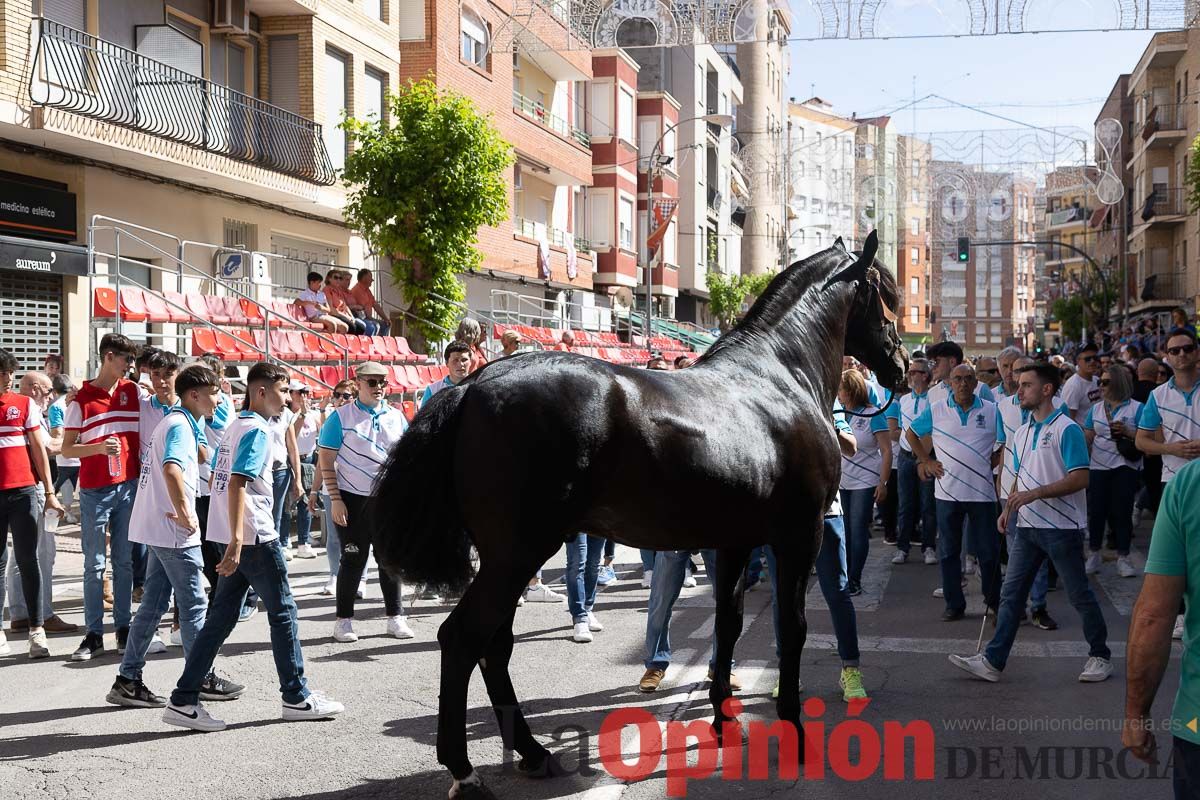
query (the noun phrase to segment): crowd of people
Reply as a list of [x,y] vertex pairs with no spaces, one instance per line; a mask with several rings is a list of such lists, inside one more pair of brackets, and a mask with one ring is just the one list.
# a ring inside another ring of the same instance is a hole
[[[236,401],[220,359],[210,353],[186,365],[175,355],[110,333],[100,341],[98,374],[73,388],[55,355],[8,392],[18,362],[0,350],[0,525],[13,536],[11,555],[0,554],[0,608],[7,590],[11,632],[27,631],[29,658],[49,657],[48,635],[77,630],[54,613],[52,591],[56,529],[78,499],[83,564],[84,637],[69,658],[82,662],[105,655],[104,617],[111,612],[121,662],[107,700],[117,705],[164,708],[165,723],[209,732],[225,727],[202,703],[237,698],[245,688],[213,670],[215,656],[236,625],[266,608],[285,719],[316,719],[339,715],[343,705],[308,687],[286,562],[315,558],[313,520],[319,518],[330,578],[321,593],[335,597],[334,642],[353,644],[373,545],[364,517],[375,478],[409,423],[390,402],[387,367],[367,361],[335,387],[324,409],[284,368],[264,362],[251,367]],[[1158,527],[1181,524],[1179,509],[1200,506],[1194,493],[1178,500],[1169,487],[1197,485],[1192,464],[1200,455],[1200,404],[1193,404],[1200,365],[1195,328],[1184,318],[1166,331],[1152,325],[1111,332],[1037,360],[1010,346],[996,355],[967,359],[960,344],[945,340],[913,354],[904,391],[882,388],[866,366],[847,357],[829,424],[843,452],[841,484],[824,520],[824,537],[813,569],[833,622],[840,662],[839,684],[847,701],[866,697],[853,598],[864,592],[874,527],[881,528],[891,570],[937,565],[934,594],[945,602],[941,618],[949,624],[967,617],[967,578],[976,574],[993,637],[980,653],[951,657],[952,664],[985,681],[999,680],[1022,622],[1055,630],[1047,596],[1063,582],[1067,601],[1081,617],[1090,653],[1078,680],[1103,681],[1113,672],[1105,619],[1087,577],[1108,569],[1102,551],[1111,548],[1120,579],[1139,575],[1131,546],[1138,521],[1173,503],[1177,513],[1158,517]],[[588,643],[604,628],[596,610],[598,590],[616,580],[614,542],[582,532],[567,543],[563,594],[533,575],[520,601],[565,605],[574,642]],[[641,551],[642,583],[649,593],[642,692],[657,691],[671,663],[670,619],[681,589],[695,585],[696,554],[712,576],[715,551]],[[467,318],[443,353],[449,374],[420,393],[421,404],[487,364],[482,326]],[[345,319],[338,287],[349,274],[311,285],[304,307],[332,330],[375,322],[365,295]],[[175,644],[184,648],[183,672],[169,697],[156,694],[141,679],[146,655]],[[379,570],[387,636],[411,639],[400,582]],[[1189,561],[1152,539],[1145,570],[1174,576]],[[745,580],[749,588],[776,574],[770,546],[754,550]],[[648,370],[688,369],[693,361],[652,355]],[[501,341],[501,359],[520,351],[520,334],[510,329]],[[1190,628],[1183,613],[1178,590],[1172,633],[1179,639]],[[159,622],[173,608],[170,633],[160,639]],[[574,339],[568,330],[557,350],[570,352]],[[0,654],[12,651],[0,630]]]

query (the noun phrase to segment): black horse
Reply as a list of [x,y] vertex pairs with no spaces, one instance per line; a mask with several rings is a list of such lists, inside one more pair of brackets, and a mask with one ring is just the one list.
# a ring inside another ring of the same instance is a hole
[[[376,538],[381,564],[408,582],[466,593],[440,628],[441,681],[436,755],[456,780],[451,797],[494,797],[477,779],[467,753],[465,725],[468,684],[477,663],[501,726],[504,746],[521,754],[520,768],[535,776],[555,775],[559,769],[550,753],[535,740],[521,713],[508,671],[517,601],[529,578],[576,532],[585,531],[635,547],[659,550],[717,548],[716,673],[710,693],[720,731],[722,701],[730,696],[730,660],[742,626],[744,574],[751,548],[770,543],[776,553],[781,604],[779,718],[800,725],[799,664],[807,629],[804,608],[807,580],[821,540],[822,518],[838,487],[841,460],[830,419],[844,351],[869,365],[884,385],[897,386],[907,372],[907,358],[893,324],[898,300],[895,279],[874,258],[878,242],[873,232],[857,259],[841,242],[792,266],[775,278],[739,325],[719,339],[693,367],[677,372],[640,371],[565,352],[530,353],[491,363],[460,384],[436,394],[395,448],[376,488]],[[471,580],[470,544],[478,549],[479,571]],[[498,465],[485,482],[478,479],[483,464]],[[665,498],[702,497],[702,503],[665,502]]]

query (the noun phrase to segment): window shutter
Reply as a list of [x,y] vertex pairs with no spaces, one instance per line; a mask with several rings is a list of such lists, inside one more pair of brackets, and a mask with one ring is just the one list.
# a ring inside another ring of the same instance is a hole
[[269,101],[274,105],[294,113],[300,114],[299,75],[299,57],[298,36],[273,36],[268,39],[269,51]]

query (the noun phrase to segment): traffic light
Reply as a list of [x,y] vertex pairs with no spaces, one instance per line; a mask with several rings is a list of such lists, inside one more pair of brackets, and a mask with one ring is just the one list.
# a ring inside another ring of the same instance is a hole
[[959,263],[964,263],[970,260],[970,237],[958,237],[957,242],[957,255]]

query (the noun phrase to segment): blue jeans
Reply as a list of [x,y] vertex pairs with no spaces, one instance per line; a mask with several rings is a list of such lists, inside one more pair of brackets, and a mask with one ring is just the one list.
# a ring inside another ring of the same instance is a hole
[[196,638],[204,624],[208,604],[203,587],[203,559],[200,545],[177,549],[150,545],[143,599],[131,625],[127,645],[119,671],[120,675],[131,680],[140,679],[148,647],[162,617],[168,610],[172,593],[174,593],[179,611],[180,630],[185,657],[190,653]]
[[1019,627],[1019,614],[1023,609],[1035,576],[1044,561],[1049,558],[1064,581],[1070,603],[1081,616],[1085,638],[1090,645],[1089,656],[1107,658],[1112,656],[1106,644],[1107,627],[1100,607],[1084,574],[1083,531],[1017,527],[1015,544],[1010,552],[1008,568],[1002,591],[995,634],[985,649],[987,661],[997,669],[1003,670]]
[[[41,617],[43,621],[54,616],[53,603],[53,569],[56,558],[56,546],[54,533],[45,531],[44,518],[45,493],[42,484],[35,487],[37,498],[35,509],[38,521],[37,534],[36,560],[40,577],[40,593]],[[29,619],[30,615],[25,601],[21,574],[15,546],[8,552],[7,563],[7,587],[0,582],[0,608],[2,610],[6,587],[9,601],[10,620]]]
[[[302,478],[301,486],[304,490],[300,502],[294,503],[289,501],[286,494],[278,501],[285,510],[282,517],[280,528],[280,539],[285,547],[290,540],[290,529],[294,518],[296,523],[296,540],[298,545],[309,544],[312,524],[312,516],[307,505],[308,489],[312,487],[305,484]],[[315,464],[316,452],[307,456],[299,456],[302,471],[312,472],[311,466]],[[311,478],[307,481],[311,484]]]
[[639,552],[644,572],[653,570],[656,559],[656,551],[649,549],[640,549]]
[[[837,642],[837,649],[844,666],[858,666],[860,656],[857,637],[856,612],[850,595],[847,571],[846,539],[842,517],[826,517],[824,521],[822,542],[815,564],[819,586],[830,612]],[[772,548],[765,547],[772,588],[773,619],[775,634],[776,658],[781,656],[779,637],[779,616],[776,559]]]
[[81,543],[84,564],[83,571],[85,625],[88,633],[103,635],[103,576],[106,564],[105,537],[109,533],[113,572],[113,619],[117,628],[127,627],[131,620],[131,602],[133,583],[132,559],[128,531],[137,482],[134,478],[121,483],[101,488],[80,490],[81,526]]
[[1112,529],[1118,555],[1129,555],[1132,533],[1132,510],[1141,475],[1131,467],[1123,466],[1112,470],[1091,470],[1087,494],[1089,545],[1093,551],[1101,550],[1106,525]]
[[604,551],[605,538],[579,532],[574,540],[566,543],[567,559],[565,578],[568,607],[574,624],[587,622],[587,614],[593,609],[595,601],[599,563]]
[[945,604],[948,611],[965,611],[966,601],[962,589],[962,549],[964,528],[968,529],[978,560],[985,602],[988,607],[995,608],[1000,595],[998,534],[997,527],[997,507],[995,502],[970,502],[940,499],[936,500],[939,534],[939,556]]
[[870,546],[870,528],[874,503],[874,488],[865,489],[840,490],[846,536],[846,543],[848,570],[848,577],[852,585],[860,584]]
[[273,499],[272,512],[276,532],[279,537],[281,546],[287,546],[288,541],[285,537],[284,528],[284,513],[287,502],[289,489],[291,488],[292,476],[290,469],[273,470],[272,476],[273,490]]
[[[1046,560],[1038,571],[1033,583],[1030,596],[1031,610],[1035,612],[1046,609],[1047,603],[1049,560]],[[1017,514],[1012,514],[1009,518],[1006,536],[1010,560],[1009,566],[1011,570],[1011,556],[1015,543]]]
[[321,494],[320,496],[324,506],[323,513],[323,523],[324,539],[323,543],[326,548],[330,578],[336,578],[340,570],[340,559],[341,549],[340,538],[337,531],[337,527],[332,518],[331,501],[327,495]]
[[763,568],[763,563],[762,559],[765,550],[765,546],[760,546],[754,548],[751,552],[747,571],[746,582],[746,586],[749,587],[757,583],[761,579],[761,575]]
[[266,605],[273,654],[283,700],[287,703],[300,703],[310,694],[304,675],[304,663],[298,634],[297,609],[288,581],[288,574],[281,547],[276,539],[263,544],[243,546],[238,571],[220,580],[206,621],[187,656],[184,671],[171,697],[171,703],[178,705],[191,705],[197,702],[201,684],[210,671],[218,651],[237,623],[243,597],[252,586]]
[[935,502],[935,481],[923,481],[918,478],[916,457],[907,451],[901,450],[898,459],[898,490],[899,496],[897,548],[908,554],[919,521],[921,528],[921,550],[936,548],[937,524]]
[[[654,562],[647,618],[647,628],[645,644],[646,653],[645,668],[667,669],[671,660],[669,629],[672,610],[681,590],[691,553],[687,550],[658,551]],[[715,594],[716,560],[716,550],[705,549],[700,551]],[[709,667],[715,666],[716,636],[714,632]]]

